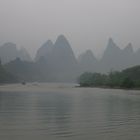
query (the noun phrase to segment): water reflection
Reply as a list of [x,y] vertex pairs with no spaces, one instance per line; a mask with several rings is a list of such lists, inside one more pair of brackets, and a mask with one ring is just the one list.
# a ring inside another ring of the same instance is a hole
[[37,107],[41,109],[38,109],[38,116],[42,116],[43,118],[41,119],[42,123],[42,124],[46,124],[46,127],[49,127],[49,132],[52,134],[50,135],[55,135],[62,136],[66,134],[69,135],[73,133],[69,131],[72,129],[70,128],[71,120],[71,111],[73,104],[72,100],[73,101],[71,96],[67,97],[65,94],[59,93],[50,93],[46,95],[45,96],[45,97],[38,100],[37,99],[36,106]]
[[132,94],[125,91],[117,90],[90,89],[80,89],[76,88],[70,92],[53,91],[51,92],[25,92],[27,93],[17,92],[12,93],[4,92],[0,92],[0,139],[5,140],[12,140],[10,139],[19,140],[29,139],[42,140],[48,139],[51,140],[59,139],[80,140],[90,139],[103,140],[101,139],[107,140],[116,139],[123,140],[127,139],[140,140],[140,94]]

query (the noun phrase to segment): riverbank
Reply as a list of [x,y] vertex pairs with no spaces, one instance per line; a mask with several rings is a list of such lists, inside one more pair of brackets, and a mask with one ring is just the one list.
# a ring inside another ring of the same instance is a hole
[[0,85],[0,91],[3,92],[1,91],[10,92],[29,92],[27,91],[32,92],[36,92],[40,91],[38,92],[53,91],[57,91],[58,89],[61,90],[67,90],[75,88],[76,85],[77,87],[77,84],[73,83],[75,84],[69,83],[41,83],[36,82],[32,83],[26,83],[25,85],[20,83],[16,84],[4,84]]
[[0,85],[0,92],[12,92],[10,93],[17,92],[23,92],[21,93],[26,92],[59,92],[57,91],[62,92],[72,92],[70,93],[77,91],[81,91],[85,92],[90,90],[92,91],[94,89],[100,89],[100,90],[105,92],[106,94],[106,91],[111,90],[117,90],[115,91],[119,90],[122,91],[120,90],[129,91],[138,91],[138,93],[140,89],[135,88],[131,89],[117,88],[116,87],[114,88],[107,87],[103,86],[97,87],[88,87],[78,86],[80,85],[73,83],[75,84],[69,83],[40,83],[34,82],[36,83],[26,83],[26,85],[20,84],[21,83],[17,84],[6,84]]
[[140,90],[140,88],[126,88],[120,87],[116,87],[102,86],[78,86],[76,87],[83,88],[95,88],[108,89],[114,89],[127,90]]

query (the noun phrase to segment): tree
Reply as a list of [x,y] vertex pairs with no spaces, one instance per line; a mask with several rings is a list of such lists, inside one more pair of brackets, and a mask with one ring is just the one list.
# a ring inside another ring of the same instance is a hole
[[122,88],[133,88],[134,87],[134,83],[132,79],[131,81],[131,79],[127,77],[127,78],[124,79],[121,85]]
[[78,81],[80,85],[80,86],[89,87],[87,86],[92,86],[93,82],[92,84],[93,80],[92,82],[92,75],[94,74],[87,72],[85,73],[84,73],[79,77]]

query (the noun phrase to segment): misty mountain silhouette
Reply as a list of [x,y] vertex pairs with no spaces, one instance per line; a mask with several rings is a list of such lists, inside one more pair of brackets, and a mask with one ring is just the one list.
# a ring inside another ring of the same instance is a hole
[[22,58],[20,59],[23,60],[31,61],[31,57],[30,56],[26,50],[25,48],[20,50],[17,49],[16,44],[9,42],[7,43],[6,43],[1,46],[0,47],[0,57],[3,64],[7,63],[17,58],[18,57]]
[[[109,39],[108,44],[105,51],[104,52],[102,59],[100,61],[100,68],[101,72],[108,72],[112,70],[120,70],[136,65],[135,60],[135,54],[133,50],[132,44],[130,42],[124,49],[120,49],[114,42],[113,39]],[[140,64],[140,63],[136,63],[139,64]]]
[[29,54],[25,48],[20,48],[22,49],[18,50],[18,54],[17,54],[20,59],[24,61],[32,61],[32,59]]
[[58,37],[54,45],[54,48],[52,52],[53,61],[54,65],[57,70],[57,72],[61,73],[62,74],[66,73],[66,71],[72,72],[74,69],[74,72],[77,65],[77,61],[74,54],[72,49],[67,39],[62,35],[58,36]]
[[[31,81],[35,80],[40,81],[50,81],[54,82],[59,81],[63,82],[64,81],[74,81],[81,73],[86,72],[100,72],[105,73],[109,72],[113,70],[115,71],[119,70],[119,71],[136,65],[140,65],[140,49],[139,49],[135,52],[134,53],[132,45],[130,42],[124,49],[120,49],[113,40],[112,38],[109,39],[105,50],[101,59],[99,60],[98,61],[91,50],[87,50],[83,53],[76,60],[76,58],[70,44],[67,39],[64,35],[59,35],[54,45],[51,40],[49,40],[42,45],[37,51],[35,59],[35,61],[29,62],[26,61],[30,61],[30,57],[25,49],[19,50],[17,50],[16,45],[17,44],[10,43],[6,43],[2,46],[0,48],[0,56],[3,63],[7,63],[5,66],[6,69],[13,74],[15,74],[22,78],[22,79],[26,78],[26,80]],[[17,59],[15,58],[20,57]]]
[[[57,37],[57,39],[54,45],[53,45],[52,41],[48,41],[38,49],[36,56],[36,61],[40,62],[41,64],[41,61],[46,61],[47,66],[46,69],[47,70],[51,73],[49,74],[52,75],[52,79],[61,81],[70,80],[70,81],[73,80],[78,70],[78,64],[72,49],[69,42],[68,41],[65,36],[61,35]],[[50,77],[49,79],[51,79]]]
[[121,49],[115,44],[112,38],[111,37],[108,41],[108,43],[103,55],[102,59],[100,61],[100,66],[99,71],[102,72],[110,71],[112,69],[116,70],[116,69],[120,68],[120,64],[122,53]]
[[97,69],[97,67],[98,63],[96,58],[91,50],[87,50],[87,51],[83,53],[80,55],[79,54],[78,60],[81,72],[81,73],[86,71],[91,72],[98,70]]
[[37,51],[35,58],[36,62],[37,61],[42,57],[47,58],[45,59],[50,59],[51,55],[52,55],[53,45],[52,41],[50,40],[49,40],[41,46]]
[[[36,63],[32,62],[24,61],[19,58],[16,58],[16,59],[4,65],[4,67],[7,71],[13,75],[16,75],[20,81],[31,81],[29,82],[36,81],[43,81],[45,78],[41,70],[43,68],[38,67],[41,66]],[[47,76],[47,73],[46,74]]]

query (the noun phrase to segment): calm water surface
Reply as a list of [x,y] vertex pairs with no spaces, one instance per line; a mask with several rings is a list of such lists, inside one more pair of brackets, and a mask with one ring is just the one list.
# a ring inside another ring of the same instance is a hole
[[140,140],[140,91],[111,90],[107,89],[87,88],[80,88],[66,87],[60,86],[62,87],[54,87],[54,90],[39,90],[15,91],[6,91],[0,92],[0,140]]

